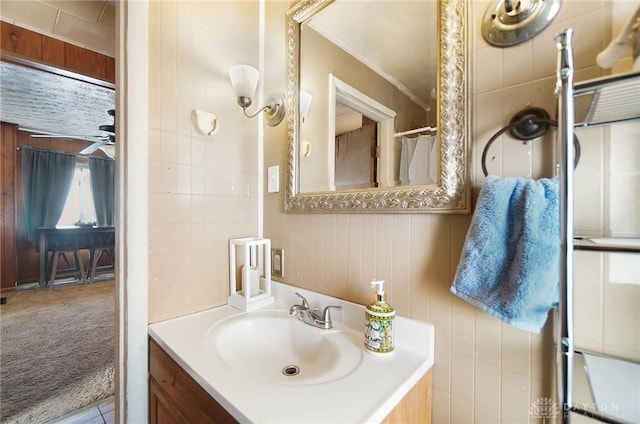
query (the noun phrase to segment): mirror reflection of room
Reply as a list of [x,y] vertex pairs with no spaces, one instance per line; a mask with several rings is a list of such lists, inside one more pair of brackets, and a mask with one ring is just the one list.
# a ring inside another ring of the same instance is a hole
[[[314,153],[303,156],[300,161],[300,192],[329,191],[437,183],[438,153],[436,143],[436,123],[437,15],[435,2],[406,2],[400,9],[387,2],[376,2],[364,8],[360,2],[338,2],[322,10],[301,25],[300,72],[300,90],[313,93],[313,104],[300,127],[300,136],[306,146],[312,146]],[[332,77],[341,81],[365,99],[361,108],[354,108],[340,101],[331,84]],[[366,125],[358,122],[363,116],[377,124],[372,126],[374,138],[370,144],[363,142],[356,148],[354,143],[346,141],[371,130]],[[393,27],[393,31],[382,31],[367,24],[373,13],[387,16],[386,25]],[[391,115],[388,132],[380,127],[384,119],[368,113],[376,103]],[[410,49],[399,49],[392,47],[413,39],[426,40],[426,42],[414,43]],[[415,25],[414,16],[426,16],[421,25]],[[417,169],[429,165],[433,167],[423,175]],[[345,121],[349,122],[349,130],[341,129]],[[408,131],[420,131],[425,131],[404,135]],[[344,108],[353,109],[348,113],[343,113]],[[339,100],[333,104],[335,95]]]
[[335,158],[335,190],[358,188],[370,188],[378,186],[377,175],[377,122],[349,108],[338,103],[336,109]]
[[401,149],[399,171],[400,185],[410,185],[433,184],[437,183],[437,156],[438,152],[436,136],[429,133],[413,136],[401,136]]

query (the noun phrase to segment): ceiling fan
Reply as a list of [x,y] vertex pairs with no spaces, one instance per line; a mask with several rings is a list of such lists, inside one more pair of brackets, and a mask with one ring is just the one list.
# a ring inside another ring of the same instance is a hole
[[76,135],[56,134],[33,130],[27,130],[27,131],[39,133],[40,134],[32,134],[31,137],[68,138],[78,139],[86,141],[92,141],[92,144],[78,153],[82,155],[89,155],[98,150],[99,149],[113,159],[115,155],[115,109],[111,109],[106,112],[113,117],[113,124],[101,125],[97,128],[107,134],[93,136],[87,135]]
[[113,117],[113,124],[100,125],[99,130],[107,133],[107,136],[103,136],[101,140],[95,142],[91,145],[81,151],[79,154],[88,155],[94,152],[99,149],[103,150],[107,155],[113,158],[115,155],[115,109],[108,110],[108,114]]

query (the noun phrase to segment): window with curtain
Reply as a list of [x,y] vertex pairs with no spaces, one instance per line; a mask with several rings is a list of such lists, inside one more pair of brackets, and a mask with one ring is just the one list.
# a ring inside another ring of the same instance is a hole
[[81,163],[79,160],[75,168],[70,191],[65,203],[62,215],[57,224],[59,226],[92,225],[97,222],[91,180],[91,172],[87,163]]
[[29,243],[35,243],[36,232],[39,227],[52,228],[59,221],[73,178],[77,155],[75,154],[25,146],[21,146],[21,160],[25,226]]
[[95,207],[97,225],[102,227],[107,226],[113,226],[115,223],[115,160],[106,158],[89,157],[89,166],[91,173],[91,182],[93,190],[93,200]]

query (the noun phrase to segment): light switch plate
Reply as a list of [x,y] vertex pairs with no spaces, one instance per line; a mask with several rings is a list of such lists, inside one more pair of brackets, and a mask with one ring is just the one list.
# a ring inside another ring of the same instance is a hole
[[279,166],[272,166],[268,168],[268,172],[267,179],[268,185],[267,189],[268,193],[279,193]]

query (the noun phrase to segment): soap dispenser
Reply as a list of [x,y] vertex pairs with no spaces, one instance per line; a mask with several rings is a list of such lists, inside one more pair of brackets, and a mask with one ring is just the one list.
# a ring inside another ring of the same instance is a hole
[[394,319],[396,314],[394,308],[385,301],[385,293],[383,289],[384,281],[372,279],[371,288],[377,288],[375,297],[375,301],[367,306],[365,316],[365,340],[364,345],[369,350],[378,353],[385,353],[392,352],[394,348]]

